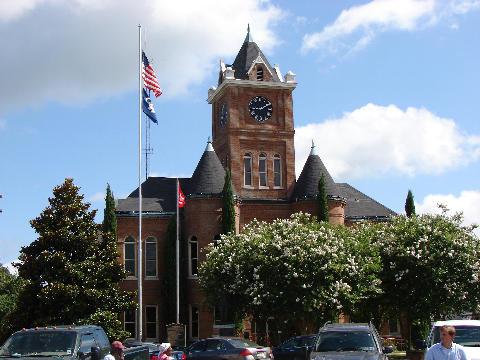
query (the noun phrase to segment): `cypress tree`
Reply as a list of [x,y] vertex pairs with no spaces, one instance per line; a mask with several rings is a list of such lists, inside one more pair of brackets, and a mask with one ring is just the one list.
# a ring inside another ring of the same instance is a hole
[[117,314],[135,307],[133,294],[119,289],[119,281],[125,277],[125,273],[118,261],[115,241],[99,241],[98,227],[94,220],[96,210],[90,210],[90,204],[84,202],[78,188],[71,179],[66,179],[63,184],[54,188],[48,205],[39,216],[30,222],[39,237],[29,245],[22,247],[17,265],[19,276],[26,282],[19,294],[15,318],[17,328],[22,327],[83,323],[92,321],[103,326],[111,338],[124,338],[127,334],[122,329]]
[[115,241],[116,241],[117,227],[117,221],[115,213],[115,202],[114,197],[109,184],[107,184],[105,202],[104,217],[102,225],[102,229],[104,236],[108,234],[112,234]]
[[222,223],[223,233],[226,234],[231,232],[235,232],[235,203],[231,179],[231,172],[228,168],[225,173],[225,178],[223,191],[222,195],[223,195],[222,219]]
[[405,210],[407,217],[411,217],[417,213],[415,211],[414,198],[411,190],[408,190],[408,193],[406,199],[405,206]]
[[319,210],[318,213],[318,220],[320,221],[324,221],[328,222],[329,220],[328,209],[328,203],[326,191],[325,186],[325,181],[324,174],[322,174],[319,180],[318,185],[318,192],[317,197]]

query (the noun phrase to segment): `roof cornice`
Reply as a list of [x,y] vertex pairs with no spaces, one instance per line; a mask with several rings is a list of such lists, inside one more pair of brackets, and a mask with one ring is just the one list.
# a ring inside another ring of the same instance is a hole
[[221,83],[219,87],[212,91],[210,89],[207,101],[210,105],[221,96],[225,92],[227,88],[235,86],[236,87],[253,87],[264,89],[286,89],[292,91],[296,88],[297,82],[273,82],[252,80],[230,79],[226,79]]

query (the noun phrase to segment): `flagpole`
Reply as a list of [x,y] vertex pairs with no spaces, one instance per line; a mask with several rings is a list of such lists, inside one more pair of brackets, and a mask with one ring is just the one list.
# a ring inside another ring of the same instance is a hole
[[176,323],[179,324],[180,322],[179,317],[180,309],[180,277],[179,254],[179,228],[180,230],[179,221],[179,181],[177,177],[176,182],[176,200],[177,198],[176,205],[176,261]]
[[142,162],[141,158],[142,136],[141,114],[142,112],[142,58],[141,35],[141,26],[139,23],[138,28],[139,54],[139,98],[138,121],[138,174],[139,204],[138,203],[139,211],[139,216],[138,256],[137,267],[138,265],[138,291],[137,332],[137,340],[141,341],[142,339],[143,326],[142,321],[143,310],[142,293],[142,280],[143,276],[142,271],[143,267],[142,262],[142,188],[141,184]]

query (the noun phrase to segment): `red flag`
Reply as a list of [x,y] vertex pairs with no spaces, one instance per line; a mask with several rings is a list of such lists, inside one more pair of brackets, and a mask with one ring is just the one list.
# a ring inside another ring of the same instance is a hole
[[184,207],[186,203],[185,196],[182,191],[180,185],[180,183],[178,183],[178,207],[180,208]]

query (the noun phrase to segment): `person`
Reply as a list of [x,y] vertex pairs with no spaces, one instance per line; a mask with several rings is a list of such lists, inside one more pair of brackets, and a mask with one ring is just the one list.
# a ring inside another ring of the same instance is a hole
[[173,358],[171,357],[172,351],[173,351],[170,343],[163,343],[159,345],[159,353],[158,360],[170,360]]
[[443,325],[445,326],[440,327],[440,343],[435,344],[431,347],[428,350],[425,357],[425,360],[470,360],[462,346],[453,342],[456,332],[454,326]]
[[124,360],[124,350],[125,348],[121,341],[115,341],[113,343],[112,341],[110,353],[105,356],[103,360]]

